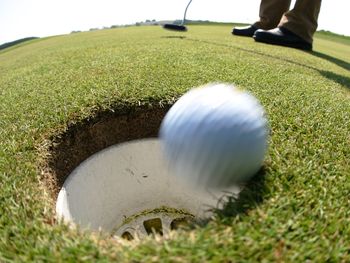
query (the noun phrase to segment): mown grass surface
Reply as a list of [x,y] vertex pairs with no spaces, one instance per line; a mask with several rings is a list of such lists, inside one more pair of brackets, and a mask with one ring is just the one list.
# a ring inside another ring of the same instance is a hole
[[[350,74],[349,69],[350,57],[349,46],[329,39],[315,39],[314,53],[256,43],[251,39],[231,36],[229,26],[190,26],[188,32],[182,34],[165,31],[158,27],[133,27],[74,34],[38,40],[14,49],[0,52],[0,261],[104,261],[116,259],[120,261],[231,261],[247,262],[256,261],[325,262],[350,262]],[[126,245],[81,231],[69,230],[65,225],[54,222],[53,202],[41,181],[39,165],[43,157],[43,150],[51,137],[66,131],[68,125],[88,117],[100,110],[116,110],[132,106],[151,105],[174,100],[190,88],[214,81],[231,82],[253,93],[265,107],[270,122],[271,132],[270,148],[266,159],[264,181],[236,205],[232,205],[205,226],[185,233],[177,234],[171,241],[147,240],[141,243]]]
[[316,36],[317,38],[326,39],[333,41],[336,41],[343,44],[350,45],[350,36],[341,35],[333,33],[329,31],[320,30],[322,31],[316,31]]

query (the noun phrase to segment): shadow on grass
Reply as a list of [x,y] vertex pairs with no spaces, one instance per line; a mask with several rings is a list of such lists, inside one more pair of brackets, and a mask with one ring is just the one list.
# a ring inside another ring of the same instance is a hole
[[315,51],[311,51],[313,52],[307,52],[310,54],[317,57],[324,59],[337,65],[347,70],[350,70],[350,63],[347,62],[333,57],[326,54]]
[[266,168],[262,167],[254,177],[246,184],[241,192],[237,195],[233,194],[229,195],[225,195],[222,200],[218,201],[223,203],[222,209],[214,209],[214,214],[221,220],[225,219],[229,219],[236,216],[241,214],[245,214],[249,211],[256,208],[264,202],[264,197],[268,191],[267,187],[265,183],[266,175]]
[[321,75],[325,77],[334,81],[350,90],[350,78],[345,76],[340,75],[329,71],[325,71],[321,70],[322,71],[319,71]]
[[[243,51],[255,55],[257,55],[281,61],[281,63],[288,63],[303,67],[319,72],[323,76],[349,89],[350,89],[350,81],[349,77],[344,76],[328,71],[321,70],[311,66],[294,61],[290,59],[283,58],[279,56],[268,54],[254,50],[249,49],[234,45],[231,45],[204,40],[187,38],[184,40],[189,41],[203,43],[208,44],[230,48],[237,50]],[[350,64],[347,62],[320,52],[312,51],[301,51],[313,56],[319,57],[337,65],[347,70],[350,70]]]
[[174,39],[184,39],[187,37],[185,36],[163,36],[160,38]]

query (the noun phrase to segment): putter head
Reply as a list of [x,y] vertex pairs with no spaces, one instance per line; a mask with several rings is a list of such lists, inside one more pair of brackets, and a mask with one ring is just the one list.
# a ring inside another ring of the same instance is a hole
[[165,29],[175,31],[183,31],[181,32],[187,31],[187,30],[186,26],[182,25],[170,24],[164,24],[163,27]]

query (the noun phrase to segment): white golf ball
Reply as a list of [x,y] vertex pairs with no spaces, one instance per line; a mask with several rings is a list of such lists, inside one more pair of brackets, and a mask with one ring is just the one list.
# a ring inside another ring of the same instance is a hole
[[268,125],[263,108],[255,97],[248,93],[236,89],[233,85],[225,84],[209,84],[203,87],[192,89],[181,97],[171,108],[163,119],[160,130],[160,137],[165,155],[174,174],[189,183],[199,186],[213,188],[220,188],[248,180],[261,168],[268,145]]

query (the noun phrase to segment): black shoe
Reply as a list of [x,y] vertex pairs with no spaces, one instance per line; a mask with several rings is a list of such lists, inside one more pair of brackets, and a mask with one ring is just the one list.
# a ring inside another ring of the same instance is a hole
[[232,34],[240,36],[244,36],[251,37],[253,36],[256,30],[258,30],[258,28],[253,25],[249,25],[251,26],[241,27],[234,27],[232,31]]
[[304,50],[312,50],[312,44],[309,43],[304,40],[300,37],[285,28],[281,27],[280,27],[269,30],[262,30],[260,29],[254,32],[253,39],[254,37],[255,41],[260,42],[277,45],[285,46]]

